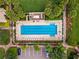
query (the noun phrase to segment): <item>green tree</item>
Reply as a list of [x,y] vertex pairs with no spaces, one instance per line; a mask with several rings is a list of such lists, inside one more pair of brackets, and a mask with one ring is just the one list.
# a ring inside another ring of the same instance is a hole
[[4,3],[6,3],[8,7],[7,7],[6,11],[6,15],[9,19],[14,21],[19,20],[25,17],[25,14],[20,4],[19,0],[8,0]]
[[49,0],[44,11],[46,16],[51,18],[52,16],[52,2]]
[[52,50],[49,54],[49,58],[52,59],[62,59],[63,58],[65,53],[64,52],[65,49],[64,48],[62,45],[59,45],[55,47],[52,47]]
[[47,44],[46,49],[45,48],[46,52],[51,53],[52,51],[52,46],[49,44]]
[[9,48],[6,53],[6,59],[17,59],[17,48]]
[[68,49],[67,52],[67,58],[70,59],[77,59],[77,54],[75,50],[73,49]]
[[67,5],[68,1],[69,0],[48,0],[47,4],[46,5],[45,11],[44,11],[46,16],[50,19],[52,19],[60,16],[63,12],[63,10],[66,3]]
[[22,45],[21,48],[24,53],[26,50],[27,49],[30,47],[27,45]]
[[39,53],[40,49],[39,45],[34,45],[34,49],[37,53],[38,51]]
[[0,0],[0,6],[3,5],[3,0]]

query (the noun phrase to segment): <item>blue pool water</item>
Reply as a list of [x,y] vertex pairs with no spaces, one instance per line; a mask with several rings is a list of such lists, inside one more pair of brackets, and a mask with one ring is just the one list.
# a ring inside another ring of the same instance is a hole
[[57,25],[53,24],[49,24],[51,25],[22,25],[21,28],[21,35],[46,35],[55,36],[57,33]]

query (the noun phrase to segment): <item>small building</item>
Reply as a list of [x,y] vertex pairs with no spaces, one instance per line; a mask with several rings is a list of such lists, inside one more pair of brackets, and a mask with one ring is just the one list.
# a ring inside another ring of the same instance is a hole
[[33,12],[29,13],[29,20],[45,20],[45,17],[44,12]]
[[5,17],[6,13],[5,14],[6,10],[2,8],[0,8],[0,22],[7,22],[7,21]]

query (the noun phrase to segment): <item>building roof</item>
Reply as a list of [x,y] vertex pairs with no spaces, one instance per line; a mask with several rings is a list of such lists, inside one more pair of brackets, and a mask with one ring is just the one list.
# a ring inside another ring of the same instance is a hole
[[45,20],[44,17],[44,12],[30,12],[29,15],[29,20]]
[[0,9],[0,22],[7,22],[6,17],[5,19],[6,12],[5,14],[5,9],[1,8]]

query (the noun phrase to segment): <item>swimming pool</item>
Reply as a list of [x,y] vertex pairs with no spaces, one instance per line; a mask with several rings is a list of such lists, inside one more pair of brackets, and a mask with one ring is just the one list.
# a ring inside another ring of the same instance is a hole
[[21,28],[21,35],[46,35],[55,36],[57,33],[57,25],[53,24],[48,24],[50,25],[21,25],[20,30]]

